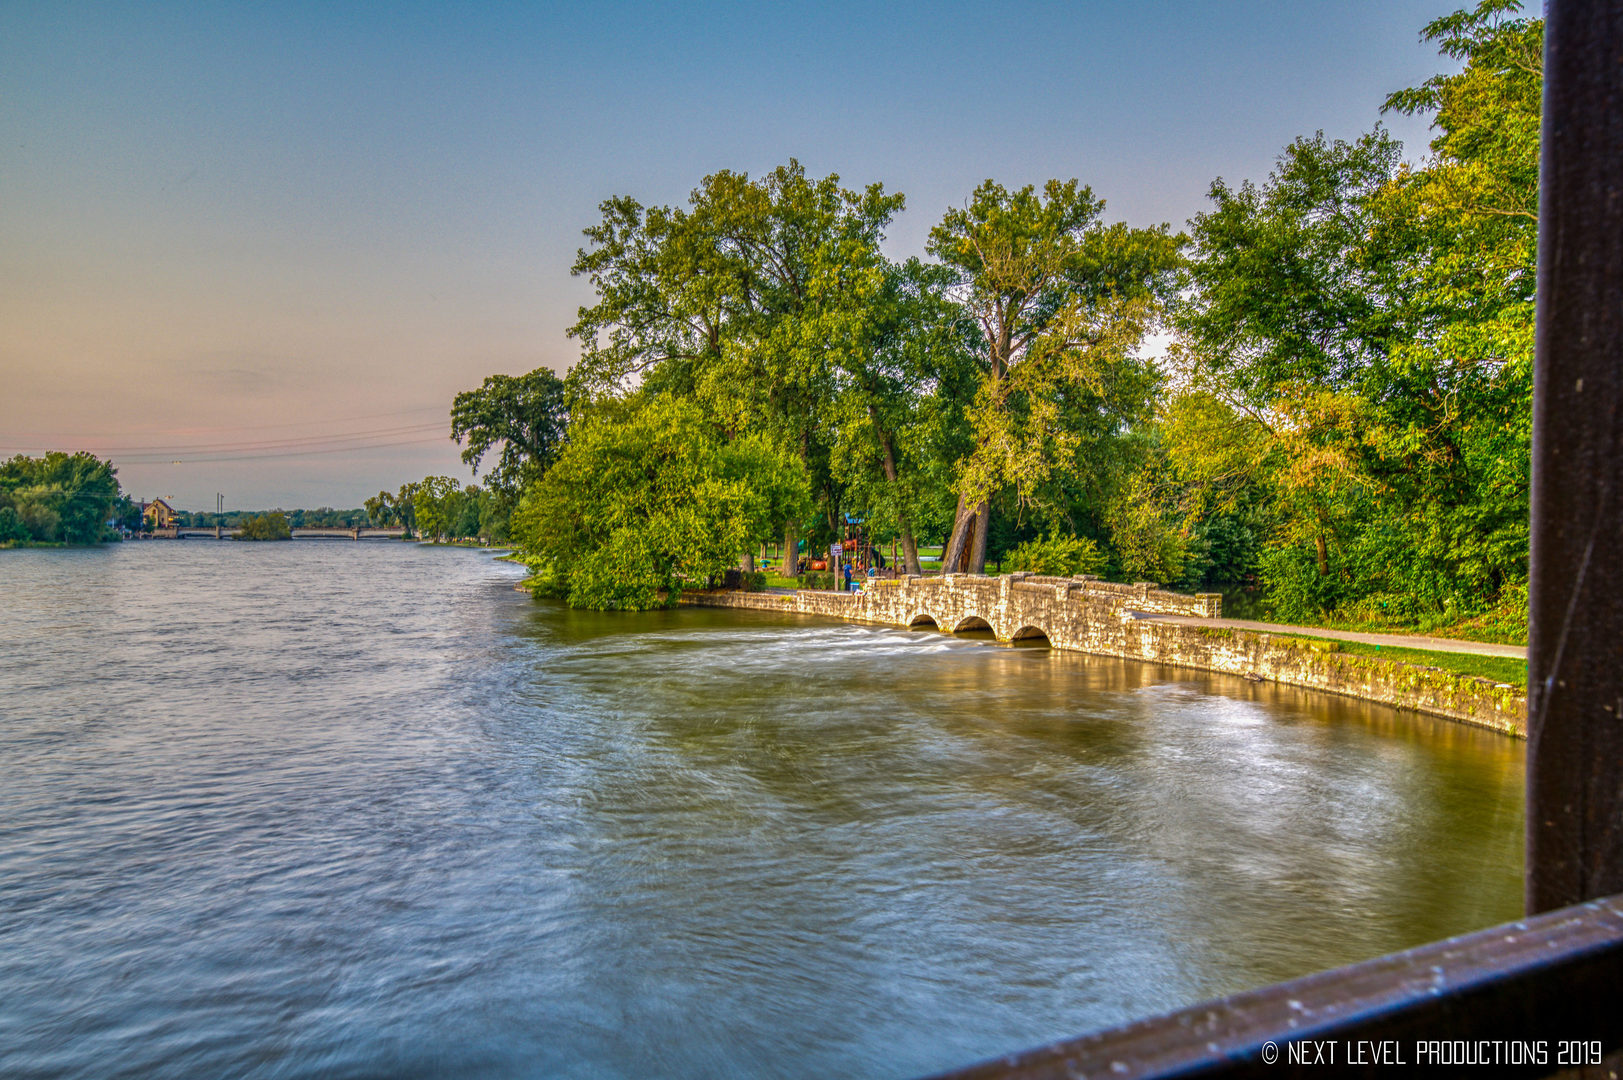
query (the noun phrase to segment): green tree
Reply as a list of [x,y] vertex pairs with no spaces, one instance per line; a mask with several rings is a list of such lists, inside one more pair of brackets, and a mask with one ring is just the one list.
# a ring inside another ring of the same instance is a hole
[[694,402],[657,394],[601,409],[576,427],[556,462],[541,480],[527,488],[512,518],[512,533],[524,554],[574,607],[633,610],[673,605],[681,588],[706,583],[767,538],[786,519],[806,512],[807,486],[795,461],[758,432],[729,439]]
[[1060,534],[1031,540],[1017,546],[1009,555],[1010,569],[1052,576],[1071,576],[1081,574],[1096,574],[1105,567],[1105,556],[1091,539]]
[[419,485],[413,482],[403,484],[393,497],[391,505],[395,519],[405,530],[408,537],[417,534],[416,509],[415,497]]
[[412,501],[416,530],[421,539],[449,539],[459,516],[462,486],[455,478],[443,476],[430,476],[413,486]]
[[[756,180],[727,170],[706,177],[684,208],[645,207],[625,196],[604,202],[602,223],[586,231],[590,246],[581,251],[573,272],[591,279],[599,302],[582,310],[571,334],[582,341],[582,357],[569,376],[578,396],[594,400],[627,393],[637,386],[697,401],[730,434],[756,431],[798,458],[819,499],[825,531],[833,532],[839,519],[841,491],[830,466],[837,356],[850,354],[868,331],[864,320],[870,298],[884,287],[887,270],[878,246],[885,227],[904,202],[877,183],[857,192],[841,187],[838,175],[815,179],[794,160]],[[794,552],[799,522],[786,521],[785,549]]]
[[0,506],[0,545],[8,545],[24,542],[30,539],[30,534],[14,506]]
[[1422,35],[1465,68],[1389,97],[1385,107],[1407,113],[1432,114],[1435,136],[1425,168],[1402,172],[1377,203],[1397,241],[1420,252],[1405,283],[1408,301],[1418,312],[1413,335],[1396,345],[1390,375],[1371,397],[1382,404],[1381,423],[1371,448],[1380,485],[1403,510],[1381,557],[1395,565],[1395,586],[1434,610],[1472,611],[1523,588],[1527,571],[1535,270],[1543,43],[1543,20],[1518,16],[1522,6],[1512,0],[1488,0],[1428,23]]
[[18,455],[0,465],[0,506],[10,506],[29,533],[29,539],[38,542],[62,542],[75,545],[94,544],[102,539],[121,491],[112,464],[85,452],[74,453],[50,452],[40,459]]
[[468,441],[461,458],[477,473],[482,460],[500,446],[496,467],[487,471],[486,485],[513,498],[526,481],[537,478],[554,459],[565,437],[569,416],[564,382],[551,371],[542,367],[523,376],[491,375],[477,389],[457,394],[452,407],[452,436],[457,442]]
[[1102,223],[1103,201],[1076,181],[1048,181],[1040,195],[1031,185],[1011,193],[990,179],[977,188],[965,208],[951,210],[931,232],[929,251],[957,273],[957,297],[979,326],[981,378],[969,413],[976,447],[960,469],[953,527],[943,557],[944,568],[984,570],[992,496],[1011,485],[1021,505],[1046,504],[1052,512],[1059,509],[1045,491],[1068,470],[1086,466],[1089,454],[1081,424],[1114,433],[1147,410],[1157,382],[1154,368],[1135,355],[1159,308],[1177,286],[1181,239],[1164,226],[1144,229]]
[[140,505],[126,494],[121,494],[115,501],[111,510],[111,520],[121,529],[131,532],[137,532],[142,529],[143,519]]
[[898,539],[906,571],[921,573],[916,540],[919,528],[944,532],[952,512],[951,465],[972,448],[965,409],[976,384],[974,324],[945,294],[954,277],[949,269],[914,260],[899,265],[882,262],[883,276],[873,280],[874,288],[847,309],[845,332],[831,336],[845,345],[828,351],[834,365],[835,394],[828,414],[831,475],[842,486],[844,503],[863,518],[872,540]]
[[[1258,571],[1280,614],[1305,619],[1330,611],[1431,623],[1490,607],[1525,581],[1541,27],[1507,0],[1488,0],[1430,23],[1423,34],[1466,67],[1390,97],[1386,108],[1436,114],[1432,155],[1420,169],[1400,165],[1400,147],[1380,130],[1351,143],[1298,139],[1263,186],[1213,184],[1213,209],[1195,218],[1191,297],[1180,309],[1182,420],[1169,426],[1171,468],[1191,505],[1210,502],[1195,494],[1204,477],[1217,477],[1226,492],[1244,489],[1260,500]],[[1197,533],[1212,519],[1203,504],[1194,513]],[[1202,413],[1224,423],[1188,424]]]
[[364,507],[369,523],[375,526],[386,527],[399,522],[399,513],[392,494],[386,491],[380,491],[377,495],[365,500]]
[[1264,184],[1211,185],[1212,209],[1194,217],[1190,274],[1195,289],[1178,311],[1186,402],[1176,403],[1171,447],[1186,480],[1222,472],[1243,461],[1253,471],[1243,489],[1264,496],[1270,517],[1265,582],[1282,615],[1306,619],[1339,603],[1360,573],[1357,538],[1372,514],[1374,489],[1365,448],[1374,421],[1368,394],[1391,365],[1392,346],[1409,333],[1401,291],[1405,265],[1413,252],[1384,248],[1370,241],[1384,227],[1375,200],[1396,175],[1402,147],[1379,129],[1352,142],[1328,141],[1321,135],[1292,142]]
[[245,517],[241,521],[236,539],[248,541],[272,541],[292,539],[291,527],[286,514],[281,511],[271,511],[258,515]]

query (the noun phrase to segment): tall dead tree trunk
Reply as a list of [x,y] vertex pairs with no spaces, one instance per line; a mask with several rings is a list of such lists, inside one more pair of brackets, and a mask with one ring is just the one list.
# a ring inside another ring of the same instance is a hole
[[960,567],[965,558],[970,534],[970,528],[973,523],[973,513],[968,510],[964,496],[959,493],[953,527],[946,545],[943,550],[940,564],[942,573],[953,573],[960,572]]
[[986,543],[990,513],[988,501],[983,501],[973,509],[967,506],[964,497],[960,493],[953,532],[942,556],[942,569],[944,573],[984,573]]
[[966,569],[968,573],[981,574],[985,571],[986,556],[990,516],[989,502],[982,502],[976,513],[973,545]]

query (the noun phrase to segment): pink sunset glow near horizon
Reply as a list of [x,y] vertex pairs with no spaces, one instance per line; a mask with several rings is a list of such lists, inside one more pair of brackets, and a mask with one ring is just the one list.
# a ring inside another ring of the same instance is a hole
[[[1307,5],[1240,0],[1231,4],[950,5],[792,9],[718,4],[688,11],[632,2],[565,10],[526,5],[404,7],[6,4],[0,21],[0,455],[84,449],[112,459],[129,494],[211,511],[220,491],[228,508],[358,506],[369,495],[433,473],[470,478],[448,433],[451,398],[491,374],[568,368],[579,348],[564,333],[591,290],[568,270],[602,199],[625,192],[649,204],[680,202],[705,174],[724,168],[759,173],[792,157],[857,187],[878,180],[909,197],[887,243],[896,255],[921,254],[929,227],[988,175],[1010,186],[1076,175],[1108,200],[1110,218],[1179,224],[1201,209],[1212,179],[1262,179],[1286,142],[1317,130],[1348,139],[1376,124],[1384,95],[1451,66],[1417,38],[1421,25],[1460,4],[1404,0]],[[1423,121],[1385,118],[1417,159],[1428,137]]]

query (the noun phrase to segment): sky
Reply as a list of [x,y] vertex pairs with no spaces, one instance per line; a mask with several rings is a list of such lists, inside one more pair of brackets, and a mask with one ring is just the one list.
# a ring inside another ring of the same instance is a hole
[[892,256],[922,255],[928,229],[987,177],[1010,187],[1076,176],[1107,200],[1107,219],[1180,225],[1202,209],[1212,180],[1264,179],[1280,149],[1300,134],[1352,138],[1383,120],[1418,161],[1429,138],[1424,119],[1380,116],[1385,94],[1458,67],[1418,39],[1421,26],[1464,0],[1136,0],[1132,2],[843,4],[40,3],[0,0],[0,455],[86,449],[113,459],[127,493],[192,509],[289,507],[358,507],[367,496],[431,474],[470,477],[448,432],[450,399],[492,374],[569,368],[579,347],[564,333],[592,291],[568,271],[602,200],[625,193],[647,204],[681,203],[705,175],[725,168],[757,175],[792,157],[855,188],[878,180],[908,199],[886,242]]

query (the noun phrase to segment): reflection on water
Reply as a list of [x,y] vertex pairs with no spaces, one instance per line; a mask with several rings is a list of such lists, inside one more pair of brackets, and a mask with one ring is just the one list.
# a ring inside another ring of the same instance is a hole
[[1494,734],[1301,691],[1147,665],[760,613],[698,610],[632,615],[571,612],[512,592],[518,570],[475,552],[382,544],[237,545],[187,541],[78,552],[0,552],[0,1037],[0,1073],[9,1076],[273,1075],[278,1076],[900,1076],[936,1069],[1502,921],[1519,914],[1522,744]]

